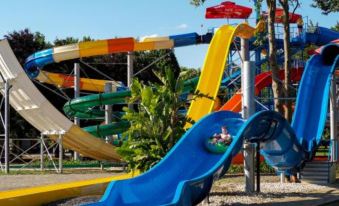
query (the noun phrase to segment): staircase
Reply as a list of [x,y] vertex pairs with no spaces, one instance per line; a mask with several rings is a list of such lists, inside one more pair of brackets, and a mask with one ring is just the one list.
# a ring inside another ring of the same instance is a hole
[[317,184],[328,184],[329,182],[330,167],[331,163],[327,161],[309,161],[311,162],[306,162],[305,166],[301,171],[301,181]]

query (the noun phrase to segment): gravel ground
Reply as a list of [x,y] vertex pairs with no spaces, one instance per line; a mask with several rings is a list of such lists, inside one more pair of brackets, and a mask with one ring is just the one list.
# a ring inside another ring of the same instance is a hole
[[[209,199],[209,206],[240,205],[269,205],[278,206],[283,205],[300,206],[317,205],[339,199],[339,183],[328,186],[322,186],[304,183],[290,183],[280,184],[278,176],[261,176],[261,194],[249,194],[244,192],[244,177],[237,175],[229,175],[224,178],[215,182],[212,189]],[[94,174],[69,174],[29,175],[8,175],[0,176],[0,190],[4,190],[41,185],[72,181],[77,180],[82,180],[95,178],[112,176],[112,173],[104,172],[98,172]],[[60,201],[48,204],[48,206],[73,206],[100,200],[100,196],[87,196],[85,197],[79,197]],[[199,205],[207,205],[205,202]]]
[[[272,205],[276,206],[281,205],[298,206],[307,205],[317,205],[339,199],[339,184],[333,185],[323,186],[305,183],[285,183],[281,184],[279,181],[279,177],[275,176],[266,176],[261,178],[261,193],[257,194],[249,194],[244,191],[244,184],[239,183],[244,181],[244,177],[236,177],[227,177],[216,182],[213,186],[209,199],[209,206],[238,205]],[[204,206],[208,204],[200,204]]]

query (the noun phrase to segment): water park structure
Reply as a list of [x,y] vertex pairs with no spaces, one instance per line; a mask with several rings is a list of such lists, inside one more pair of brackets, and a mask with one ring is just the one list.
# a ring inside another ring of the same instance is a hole
[[[338,155],[337,132],[337,105],[336,70],[339,65],[339,33],[319,26],[312,32],[305,31],[291,39],[292,48],[303,48],[307,45],[314,44],[322,47],[303,65],[291,69],[292,82],[299,82],[293,117],[291,124],[277,112],[266,110],[269,106],[257,103],[255,97],[265,88],[270,87],[272,80],[272,72],[256,69],[267,60],[262,53],[268,50],[266,45],[254,46],[255,35],[260,32],[265,32],[265,20],[260,20],[254,28],[246,22],[235,25],[223,25],[211,32],[201,35],[193,33],[174,35],[163,37],[152,37],[139,40],[129,37],[92,41],[57,47],[37,52],[28,57],[23,68],[18,62],[6,39],[0,42],[0,71],[4,87],[2,91],[6,102],[45,136],[59,142],[60,146],[73,150],[84,156],[99,160],[121,161],[121,157],[115,151],[116,146],[105,142],[105,136],[120,134],[127,130],[131,123],[125,121],[109,122],[103,125],[80,128],[54,107],[40,92],[32,82],[32,79],[62,87],[72,87],[77,80],[78,89],[96,92],[104,92],[106,83],[110,83],[110,92],[79,97],[67,102],[64,107],[64,113],[70,118],[105,120],[105,112],[93,107],[117,104],[126,104],[126,98],[131,95],[128,87],[117,81],[95,80],[87,78],[72,77],[62,74],[43,71],[43,66],[68,60],[115,53],[165,49],[200,44],[209,44],[200,76],[185,82],[185,93],[191,93],[195,90],[208,95],[212,98],[199,98],[192,101],[186,115],[195,121],[194,125],[186,124],[187,131],[173,148],[158,164],[148,171],[135,177],[134,173],[111,178],[43,187],[0,193],[0,204],[15,205],[30,202],[31,206],[71,197],[105,192],[100,201],[88,205],[195,205],[204,200],[209,193],[214,181],[225,174],[232,163],[232,159],[244,150],[246,164],[250,173],[246,180],[246,187],[253,192],[254,186],[254,147],[260,147],[260,153],[268,164],[276,170],[277,174],[289,174],[293,171],[302,172],[313,160],[315,151],[320,144],[325,126],[329,118],[331,126],[331,151],[328,167],[328,175],[326,181],[332,181]],[[253,10],[230,2],[225,2],[214,8],[207,8],[205,18],[236,18],[247,19]],[[220,154],[211,153],[204,145],[207,137],[219,130],[225,124],[234,139],[226,151]],[[227,87],[241,78],[241,90],[236,92],[222,105],[216,109],[215,104],[220,86]],[[232,51],[241,52],[241,70],[226,76],[225,71],[232,60]],[[282,39],[276,39],[278,47],[282,49]],[[255,56],[255,61],[251,60],[251,50]],[[283,69],[279,75],[283,81]],[[241,8],[243,13],[234,12]]]

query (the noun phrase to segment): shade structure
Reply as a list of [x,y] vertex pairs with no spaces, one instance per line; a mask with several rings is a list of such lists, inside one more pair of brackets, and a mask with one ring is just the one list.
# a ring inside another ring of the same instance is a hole
[[209,19],[220,18],[240,19],[245,19],[249,17],[252,12],[252,10],[251,8],[235,4],[234,2],[229,1],[225,1],[218,5],[211,7],[207,8],[206,11],[205,18]]

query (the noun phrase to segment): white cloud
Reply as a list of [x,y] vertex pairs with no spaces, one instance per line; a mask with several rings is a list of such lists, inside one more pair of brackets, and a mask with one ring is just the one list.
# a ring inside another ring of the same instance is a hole
[[188,28],[188,25],[184,23],[181,24],[177,26],[176,25],[176,29],[184,29]]

